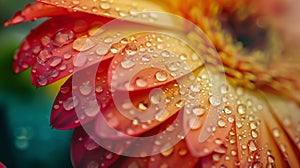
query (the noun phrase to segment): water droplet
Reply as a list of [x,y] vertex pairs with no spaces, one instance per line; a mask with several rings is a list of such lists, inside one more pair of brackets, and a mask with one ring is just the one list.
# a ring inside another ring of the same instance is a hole
[[76,67],[81,67],[87,63],[87,59],[86,55],[82,54],[79,54],[75,55],[75,56],[73,60],[73,65]]
[[136,81],[136,85],[139,87],[146,87],[148,83],[147,82],[145,79],[141,78],[137,78]]
[[166,157],[172,154],[172,153],[174,149],[171,143],[167,142],[169,143],[164,144],[160,149],[160,153],[164,156]]
[[273,136],[276,138],[280,137],[280,133],[278,129],[276,128],[275,128],[271,131],[273,132]]
[[209,101],[212,106],[219,106],[221,103],[221,101],[219,97],[215,96],[210,96]]
[[257,128],[257,126],[256,122],[251,122],[250,125],[250,129],[252,129],[253,130]]
[[96,49],[96,54],[100,55],[101,56],[106,54],[109,50],[109,46],[105,44],[101,44],[100,48],[99,46],[97,50]]
[[137,46],[133,44],[128,44],[125,48],[125,52],[129,55],[135,55],[137,52]]
[[164,71],[158,71],[155,75],[156,79],[161,82],[168,80],[167,79],[167,73]]
[[229,91],[229,87],[225,84],[223,84],[220,88],[220,90],[221,94],[225,94]]
[[43,76],[40,76],[38,79],[38,84],[41,86],[45,86],[48,82],[47,78]]
[[168,51],[164,50],[165,51],[162,51],[161,55],[164,57],[169,57],[170,55],[170,53]]
[[74,39],[75,35],[74,37],[74,32],[72,30],[68,30],[64,29],[62,30],[57,33],[56,34],[53,41],[54,43],[54,45],[61,47],[61,46],[71,43]]
[[115,54],[119,52],[122,46],[122,45],[118,43],[114,43],[111,47],[110,49],[111,53]]
[[96,92],[98,93],[102,93],[103,92],[103,88],[101,86],[97,86],[95,89]]
[[48,46],[50,44],[51,40],[49,36],[44,36],[41,38],[41,42],[43,46]]
[[84,146],[86,149],[86,150],[90,151],[95,149],[100,146],[95,142],[94,142],[90,137],[84,141]]
[[258,132],[255,130],[251,130],[251,135],[253,138],[257,138],[258,136]]
[[185,54],[181,54],[180,57],[181,60],[183,61],[187,60],[187,56]]
[[125,59],[124,58],[121,62],[121,66],[125,69],[128,69],[133,67],[135,64],[135,62],[128,58]]
[[83,82],[81,86],[79,88],[80,93],[85,96],[86,95],[88,95],[92,90],[92,86],[90,85],[90,81],[85,81],[87,82]]
[[250,152],[253,152],[257,150],[257,148],[255,142],[252,140],[251,139],[248,143],[248,148]]
[[237,108],[238,113],[241,114],[241,115],[246,113],[247,107],[243,104],[239,104]]
[[109,160],[113,158],[114,154],[110,152],[109,152],[105,154],[105,159],[108,159]]
[[154,116],[156,120],[161,122],[165,120],[169,117],[169,112],[167,111],[161,110],[157,112],[157,114],[156,112]]
[[188,124],[189,128],[193,130],[195,130],[200,128],[202,124],[199,118],[197,117],[193,117],[189,119]]
[[62,61],[62,58],[60,57],[53,57],[50,61],[50,65],[51,67],[55,67],[59,65]]
[[166,66],[167,69],[172,72],[177,71],[180,65],[180,63],[178,62],[169,62],[171,63],[167,63]]
[[106,10],[110,9],[111,8],[110,4],[106,3],[103,3],[100,5],[101,9]]
[[212,160],[216,162],[220,161],[221,157],[221,155],[217,153],[213,153],[215,154],[212,154]]
[[231,114],[232,112],[232,107],[230,106],[225,106],[223,110],[225,114]]
[[86,36],[84,36],[77,38],[73,43],[73,49],[79,51],[86,51],[90,49],[96,45],[96,43],[91,40]]
[[219,120],[218,122],[218,126],[221,127],[225,127],[226,126],[226,122],[223,120]]
[[178,154],[181,156],[185,156],[187,154],[187,150],[182,148],[183,149],[179,149]]
[[271,155],[270,154],[267,158],[268,163],[275,163],[275,158]]
[[79,100],[74,96],[72,97],[70,97],[66,99],[63,103],[63,105],[64,109],[68,111],[69,110],[71,110],[79,104]]
[[193,113],[198,116],[202,116],[205,112],[205,109],[202,107],[194,107],[192,110]]
[[144,103],[139,103],[138,105],[138,109],[142,110],[143,111],[147,110],[148,108],[146,104]]
[[52,57],[52,54],[47,50],[42,50],[41,52],[40,50],[39,56],[38,54],[37,60],[40,64],[44,64],[48,59]]

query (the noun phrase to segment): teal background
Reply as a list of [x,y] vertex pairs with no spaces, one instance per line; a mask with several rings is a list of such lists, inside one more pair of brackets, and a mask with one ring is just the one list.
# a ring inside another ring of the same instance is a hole
[[5,21],[12,17],[15,12],[22,9],[25,5],[33,1],[25,0],[0,0],[0,81],[0,161],[5,164],[8,168],[31,168],[35,167],[44,168],[60,168],[71,167],[69,151],[72,130],[68,131],[61,131],[53,129],[49,126],[51,107],[58,89],[58,85],[40,88],[36,88],[31,85],[29,70],[20,74],[14,74],[12,70],[13,54],[19,46],[24,38],[32,28],[38,25],[42,21],[26,23],[6,28],[2,26]]

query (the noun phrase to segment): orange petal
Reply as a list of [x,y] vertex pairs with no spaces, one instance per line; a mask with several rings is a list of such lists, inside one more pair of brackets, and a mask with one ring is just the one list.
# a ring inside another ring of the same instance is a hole
[[[183,123],[186,130],[189,130],[186,139],[187,144],[193,156],[200,157],[207,155],[211,153],[222,144],[215,142],[224,142],[227,135],[231,128],[234,121],[236,111],[235,106],[234,90],[227,84],[222,84],[222,81],[210,81],[209,74],[203,70],[198,75],[198,79],[195,83],[200,86],[199,93],[194,93],[191,96],[195,94],[195,101],[190,103],[192,107],[186,109]],[[217,88],[217,91],[213,91],[212,88]]]
[[[239,164],[241,167],[254,166],[267,166],[276,165],[276,167],[285,167],[287,166],[279,149],[275,142],[274,138],[271,137],[267,129],[269,124],[273,124],[274,121],[270,115],[269,107],[265,103],[260,94],[255,94],[249,91],[238,88],[236,92],[238,96],[237,103],[236,131],[236,135],[238,151]],[[294,153],[290,156],[293,157]]]
[[21,22],[33,21],[39,18],[47,17],[51,17],[61,15],[70,14],[70,11],[64,8],[56,7],[57,6],[48,5],[43,3],[35,2],[37,3],[30,4],[25,7],[26,8],[21,11],[16,13],[11,20],[7,21],[4,25],[6,26],[10,26],[16,24],[23,23]]
[[119,0],[100,2],[101,1],[78,0],[74,1],[68,0],[69,1],[49,0],[38,0],[38,1],[56,6],[61,7],[68,9],[87,13],[97,15],[114,18],[120,18],[131,21],[145,24],[156,25],[167,27],[173,27],[177,25],[175,23],[179,21],[164,14],[160,13],[165,12],[171,13],[172,12],[169,8],[168,4],[157,0],[153,1],[141,0],[129,0],[125,1]]

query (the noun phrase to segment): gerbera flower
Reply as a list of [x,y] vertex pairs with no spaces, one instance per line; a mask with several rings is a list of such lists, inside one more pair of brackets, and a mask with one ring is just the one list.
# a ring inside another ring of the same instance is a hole
[[54,103],[51,118],[51,125],[58,129],[75,129],[71,145],[71,159],[74,167],[251,167],[300,167],[298,156],[300,147],[299,84],[297,77],[300,71],[296,57],[284,57],[288,50],[287,44],[278,42],[281,37],[278,30],[266,16],[271,16],[259,11],[264,6],[255,1],[191,1],[137,1],[105,0],[99,1],[69,0],[42,0],[29,5],[7,22],[6,26],[45,17],[51,17],[28,35],[15,55],[14,72],[19,73],[30,67],[32,83],[38,87],[47,85],[69,75],[72,75],[61,88]]

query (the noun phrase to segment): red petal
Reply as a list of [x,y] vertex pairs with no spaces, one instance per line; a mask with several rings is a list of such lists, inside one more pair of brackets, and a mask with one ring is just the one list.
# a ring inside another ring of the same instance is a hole
[[69,14],[70,12],[70,11],[64,8],[56,7],[57,6],[48,5],[43,3],[35,2],[37,3],[30,4],[26,6],[23,10],[16,13],[12,19],[8,21],[3,25],[8,26],[9,26],[20,23],[29,21],[33,21],[39,18],[47,17],[51,17],[60,15]]
[[88,35],[89,31],[92,27],[101,25],[109,20],[99,17],[95,17],[88,15],[78,13],[72,15],[56,17],[47,21],[39,26],[39,27],[31,31],[30,35],[27,37],[21,46],[15,57],[14,67],[14,71],[17,73],[22,71],[33,65],[32,74],[32,79],[33,83],[37,86],[43,86],[59,79],[71,73],[72,73],[74,67],[73,64],[73,58],[79,53],[73,49],[72,42],[80,37],[84,35]]
[[1,161],[0,164],[0,168],[6,168],[6,167]]
[[92,139],[86,133],[81,127],[77,127],[79,128],[76,128],[73,134],[71,146],[71,157],[72,163],[75,168],[90,167],[108,167],[116,161],[119,157],[120,156],[116,154],[111,152],[104,149],[100,146]]
[[[87,68],[81,71],[76,72],[72,77],[68,79],[66,83],[62,86],[56,98],[52,109],[51,118],[51,124],[54,128],[61,129],[70,129],[84,124],[93,119],[99,112],[103,111],[110,100],[111,96],[107,88],[107,71],[109,62],[106,61],[102,62],[98,71],[95,77],[93,77],[91,71],[95,71],[95,65]],[[96,92],[96,100],[97,104],[89,103],[92,99],[92,96]],[[78,76],[84,76],[84,78],[76,77]],[[93,82],[95,79],[95,85]],[[77,84],[81,84],[78,87]],[[73,81],[76,80],[76,83]]]

